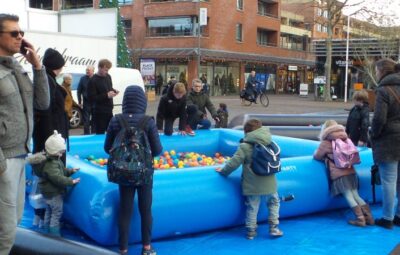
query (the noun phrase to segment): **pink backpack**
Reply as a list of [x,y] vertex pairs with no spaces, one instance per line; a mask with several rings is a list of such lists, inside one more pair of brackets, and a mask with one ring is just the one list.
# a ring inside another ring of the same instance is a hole
[[345,141],[339,138],[332,141],[333,156],[334,162],[336,167],[341,168],[348,168],[352,166],[361,162],[360,159],[359,153],[357,148],[349,138],[348,137]]

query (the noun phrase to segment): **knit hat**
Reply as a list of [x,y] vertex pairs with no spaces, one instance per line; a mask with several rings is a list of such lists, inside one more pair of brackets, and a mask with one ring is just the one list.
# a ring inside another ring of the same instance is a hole
[[43,59],[43,64],[47,69],[52,70],[56,70],[61,68],[65,65],[65,61],[63,57],[58,51],[51,48],[49,48],[45,51]]
[[66,150],[66,147],[64,138],[55,130],[54,129],[54,133],[46,140],[45,144],[45,148],[46,152],[50,155],[55,155],[62,151]]

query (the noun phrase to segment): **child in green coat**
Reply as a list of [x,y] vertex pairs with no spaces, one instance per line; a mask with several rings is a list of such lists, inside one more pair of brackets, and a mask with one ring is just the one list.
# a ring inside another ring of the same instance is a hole
[[238,149],[230,160],[226,164],[223,168],[218,168],[215,170],[226,177],[241,165],[242,165],[242,192],[245,197],[246,213],[246,218],[245,222],[247,230],[247,238],[251,240],[257,235],[257,216],[261,200],[265,201],[267,205],[269,213],[268,219],[270,236],[279,237],[283,235],[283,232],[278,228],[279,220],[279,216],[280,200],[277,191],[277,181],[275,175],[263,176],[256,175],[251,168],[253,147],[251,143],[259,143],[265,145],[270,144],[272,140],[270,132],[267,127],[263,127],[261,121],[254,119],[250,119],[245,123],[244,128],[245,137],[244,138]]

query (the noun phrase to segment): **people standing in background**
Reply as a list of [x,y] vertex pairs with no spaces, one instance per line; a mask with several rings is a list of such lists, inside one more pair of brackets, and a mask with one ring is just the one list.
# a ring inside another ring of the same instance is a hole
[[216,123],[215,127],[218,128],[227,128],[228,124],[228,120],[229,116],[227,106],[225,103],[220,103],[219,106],[219,110],[218,108],[217,113],[219,121],[216,121]]
[[112,66],[112,63],[106,59],[101,59],[98,64],[98,72],[89,80],[88,87],[88,94],[89,100],[92,104],[93,108],[93,123],[95,127],[95,134],[104,134],[107,129],[109,122],[113,116],[113,98],[119,94],[119,91],[113,88],[111,76],[107,73]]
[[163,86],[163,76],[159,73],[156,77],[156,95],[160,95],[162,86]]
[[174,86],[177,82],[175,75],[171,75],[170,78],[170,79],[166,85],[164,87],[162,91],[162,95],[168,94],[167,93],[169,89],[170,88]]
[[376,220],[376,225],[389,229],[393,229],[393,225],[400,226],[400,203],[396,203],[396,197],[400,199],[400,146],[400,73],[400,64],[396,64],[392,59],[383,59],[376,62],[375,69],[378,85],[376,92],[376,97],[374,115],[371,127],[371,141],[374,161],[378,164],[382,190],[382,218]]
[[88,84],[90,79],[94,74],[94,66],[90,65],[86,67],[86,75],[82,76],[80,79],[77,90],[78,103],[81,108],[83,111],[83,119],[84,131],[84,135],[90,134],[94,132],[94,128],[92,125],[92,108],[93,108],[88,96]]
[[369,114],[368,93],[364,90],[354,92],[353,99],[354,105],[350,111],[346,124],[346,132],[352,141],[354,145],[362,146],[366,146],[368,141],[368,130],[370,121],[369,120]]
[[67,94],[65,98],[65,110],[69,121],[70,118],[71,120],[72,114],[73,104],[73,100],[71,88],[72,82],[72,75],[70,74],[64,74],[63,78],[63,82],[61,85],[64,89]]
[[[37,54],[36,50],[30,42],[23,38],[24,33],[19,26],[19,17],[15,15],[0,13],[0,110],[0,117],[2,124],[0,135],[0,255],[5,255],[9,254],[15,240],[17,226],[20,222],[22,218],[25,201],[25,157],[30,151],[30,143],[34,123],[33,116],[33,108],[44,110],[49,107],[49,87],[45,71]],[[26,72],[13,55],[19,53],[20,51],[26,61],[32,65],[33,83]],[[4,129],[3,126],[11,128]]]

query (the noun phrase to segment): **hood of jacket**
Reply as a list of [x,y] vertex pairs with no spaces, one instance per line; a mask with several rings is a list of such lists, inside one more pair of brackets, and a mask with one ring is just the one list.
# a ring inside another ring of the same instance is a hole
[[334,140],[338,138],[343,139],[349,138],[348,137],[346,131],[345,133],[345,128],[343,125],[337,124],[339,125],[334,125],[324,129],[324,130],[321,131],[320,138],[321,141],[326,140]]
[[266,144],[270,144],[272,140],[270,132],[268,127],[264,127],[264,126],[260,128],[250,132],[245,135],[244,141],[254,143]]
[[131,85],[126,88],[124,93],[122,105],[122,113],[127,114],[143,114],[146,112],[147,104],[147,100],[144,92],[142,88],[140,87],[135,85]]
[[26,72],[15,58],[11,56],[0,56],[0,61],[2,65],[10,69],[11,70],[17,70],[22,73],[26,73]]
[[46,161],[46,154],[43,152],[39,152],[28,156],[26,159],[28,162],[28,163],[33,165],[35,164],[39,164],[45,161]]
[[397,85],[400,85],[400,73],[392,73],[383,77],[379,82],[379,86]]

